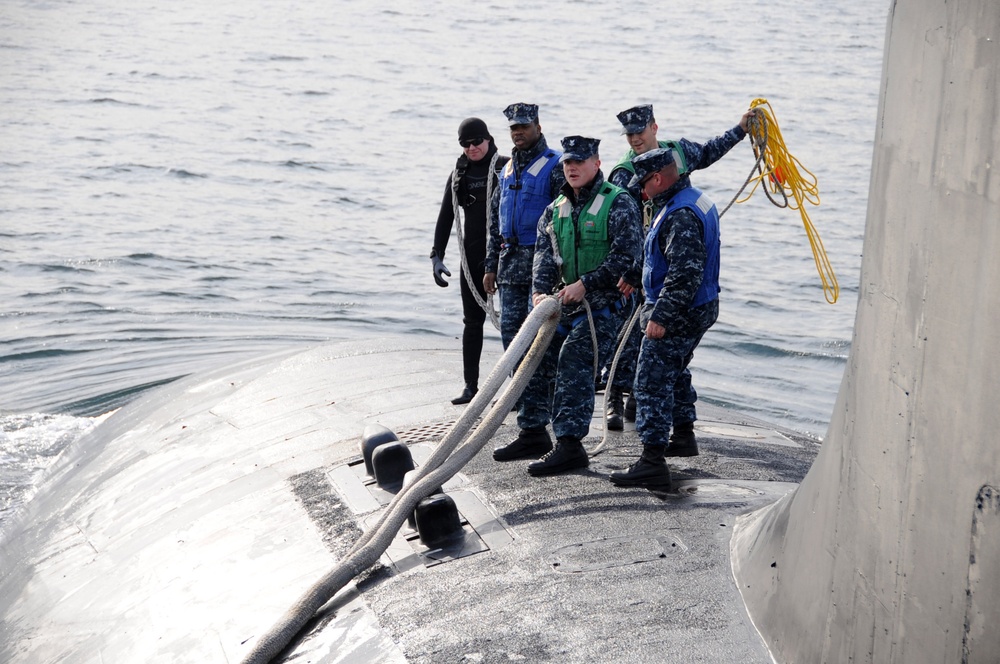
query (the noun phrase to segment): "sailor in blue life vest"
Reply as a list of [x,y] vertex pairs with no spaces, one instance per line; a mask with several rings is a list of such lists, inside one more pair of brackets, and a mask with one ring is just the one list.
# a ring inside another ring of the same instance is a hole
[[[438,286],[445,287],[449,285],[444,276],[452,276],[443,261],[453,227],[461,213],[463,245],[461,249],[471,280],[471,285],[464,270],[460,271],[460,288],[463,311],[462,355],[463,359],[464,390],[450,402],[457,405],[468,403],[477,394],[486,310],[479,303],[486,300],[483,284],[489,206],[488,193],[496,188],[498,171],[507,163],[507,156],[497,156],[497,148],[485,122],[474,116],[461,121],[458,130],[458,141],[462,150],[453,171],[448,177],[434,233],[434,243],[430,254],[434,279]],[[456,202],[463,212],[459,213],[455,209]]]
[[504,110],[513,144],[511,159],[501,172],[499,184],[493,193],[490,211],[490,223],[483,283],[486,293],[495,293],[499,288],[501,338],[504,349],[508,347],[529,313],[531,302],[531,276],[538,221],[547,205],[556,197],[565,181],[562,169],[557,166],[561,152],[548,146],[538,119],[538,105],[514,102]]
[[[599,360],[605,359],[613,347],[618,323],[614,314],[622,299],[616,285],[623,272],[631,267],[642,246],[641,213],[635,200],[623,189],[606,182],[600,168],[597,139],[571,135],[562,140],[563,154],[561,158],[566,181],[555,201],[547,207],[538,223],[532,277],[533,300],[535,304],[553,293],[562,301],[562,314],[557,332],[522,396],[522,405],[517,421],[521,432],[513,442],[494,451],[494,459],[541,458],[526,467],[531,476],[549,475],[587,467],[590,461],[581,440],[588,434],[595,401],[594,351],[590,318],[597,340]],[[557,441],[554,447],[545,426],[550,422]],[[591,315],[589,319],[584,301],[589,305]]]
[[632,159],[635,174],[631,182],[651,200],[658,210],[646,235],[643,253],[642,285],[645,298],[639,324],[644,331],[637,364],[634,391],[637,403],[636,430],[644,447],[639,459],[627,469],[610,475],[611,482],[620,487],[638,486],[666,490],[670,489],[670,476],[665,456],[692,456],[698,454],[694,433],[696,391],[692,385],[689,367],[695,349],[705,333],[717,320],[719,312],[720,229],[718,211],[710,199],[680,175],[675,151],[668,148],[656,148]]
[[[634,173],[632,158],[658,147],[673,150],[681,179],[687,179],[691,171],[707,168],[725,155],[746,136],[753,111],[747,111],[741,118],[738,124],[721,135],[701,144],[682,138],[678,140],[657,140],[658,128],[651,103],[632,107],[616,114],[630,148],[609,172],[608,181],[629,190],[642,207],[644,201],[637,185],[630,185]],[[607,429],[621,431],[624,425],[623,419],[635,420],[635,402],[631,390],[642,334],[638,327],[633,327],[620,356],[612,385],[607,387],[605,418]],[[639,287],[639,269],[628,273],[619,286],[623,293],[629,295]],[[652,204],[644,206],[644,227],[648,225],[654,212]],[[627,323],[632,312],[632,308],[624,308],[621,315],[621,324]],[[637,305],[641,306],[641,291],[636,291]],[[625,392],[629,393],[628,404],[624,400]]]

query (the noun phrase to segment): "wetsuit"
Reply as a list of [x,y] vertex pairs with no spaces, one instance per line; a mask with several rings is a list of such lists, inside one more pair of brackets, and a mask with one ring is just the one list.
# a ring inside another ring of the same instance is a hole
[[[489,165],[498,148],[491,142],[489,150],[483,158],[471,163],[464,154],[457,159],[455,171],[448,177],[434,235],[434,249],[442,260],[449,241],[455,218],[453,203],[453,188],[457,188],[457,200],[462,208],[464,249],[473,284],[467,282],[463,270],[460,275],[460,285],[463,307],[463,332],[462,343],[464,380],[468,386],[477,387],[480,373],[480,361],[483,344],[483,327],[487,314],[477,302],[471,289],[475,287],[481,298],[486,299],[483,283],[487,241],[489,203],[487,199]],[[499,171],[505,165],[509,158],[501,155],[494,167]],[[493,187],[497,186],[495,173]],[[452,181],[457,173],[457,182]]]

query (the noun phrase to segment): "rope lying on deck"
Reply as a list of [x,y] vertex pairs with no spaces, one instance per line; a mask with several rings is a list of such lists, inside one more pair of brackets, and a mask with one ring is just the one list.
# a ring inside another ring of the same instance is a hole
[[[534,308],[480,390],[425,463],[418,468],[411,482],[394,497],[376,525],[359,539],[341,562],[306,591],[301,597],[254,646],[241,664],[267,664],[282,651],[323,605],[360,573],[372,566],[385,551],[406,519],[419,502],[448,481],[471,459],[492,436],[509,412],[539,364],[555,333],[561,309],[559,299],[548,297]],[[517,369],[511,382],[473,434],[459,446],[491,399],[516,365]],[[527,353],[518,367],[518,362],[527,349]]]

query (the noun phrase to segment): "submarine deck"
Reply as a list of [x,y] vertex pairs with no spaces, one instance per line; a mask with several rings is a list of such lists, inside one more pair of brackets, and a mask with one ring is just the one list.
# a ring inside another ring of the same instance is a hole
[[[447,401],[461,384],[461,357],[455,345],[389,338],[362,343],[332,344],[186,378],[150,393],[111,416],[60,458],[33,500],[8,529],[0,550],[0,660],[15,662],[235,662],[374,522],[390,495],[365,478],[359,445],[362,429],[377,422],[395,432],[420,464],[463,409]],[[405,525],[378,564],[332,599],[279,661],[340,662],[480,662],[543,661],[772,662],[746,611],[729,566],[729,540],[736,517],[789,493],[808,471],[820,442],[710,404],[699,403],[698,456],[671,460],[674,488],[666,493],[613,487],[606,475],[631,463],[641,447],[631,425],[609,435],[605,449],[586,470],[536,479],[525,473],[526,461],[496,463],[489,452],[517,435],[513,412],[475,458],[444,487],[462,512],[464,536],[458,544],[430,551]],[[603,437],[603,418],[596,412],[587,446],[593,448]]]

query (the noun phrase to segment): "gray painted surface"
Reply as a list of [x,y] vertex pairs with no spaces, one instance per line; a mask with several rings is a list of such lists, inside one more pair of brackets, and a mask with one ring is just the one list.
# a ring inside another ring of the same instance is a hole
[[[0,661],[18,663],[233,662],[347,551],[363,530],[375,521],[388,495],[361,482],[359,439],[367,424],[380,423],[396,431],[420,463],[462,410],[447,402],[461,376],[461,356],[454,343],[416,347],[400,339],[336,345],[178,381],[120,410],[62,456],[0,548]],[[706,404],[698,424],[702,455],[673,463],[677,491],[666,494],[611,487],[606,475],[634,461],[640,446],[630,424],[586,470],[550,478],[530,478],[523,462],[496,464],[490,450],[516,435],[512,413],[492,441],[445,488],[462,509],[467,537],[458,551],[429,551],[403,529],[377,566],[332,599],[287,656],[288,661],[356,662],[542,661],[771,662],[770,655],[747,616],[731,575],[728,541],[737,515],[786,495],[805,474],[819,448],[818,442]]]
[[751,615],[779,662],[998,662],[1000,647],[994,631],[1000,623],[1000,567],[997,556],[996,486],[1000,485],[1000,449],[995,438],[1000,424],[1000,260],[1000,124],[1000,4],[993,0],[901,0],[893,4],[889,20],[858,307],[851,354],[823,450],[799,489],[774,505],[740,520],[733,542],[734,569]]

